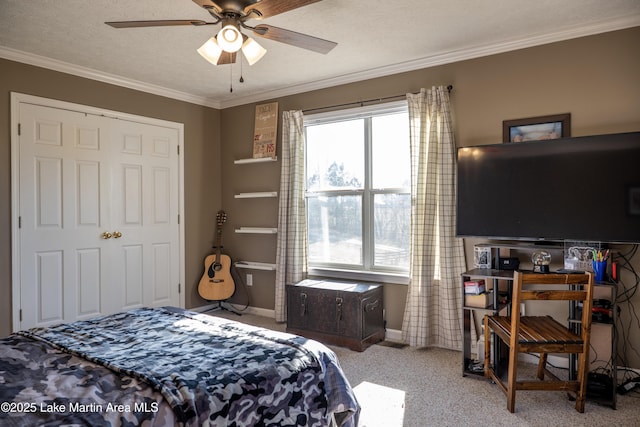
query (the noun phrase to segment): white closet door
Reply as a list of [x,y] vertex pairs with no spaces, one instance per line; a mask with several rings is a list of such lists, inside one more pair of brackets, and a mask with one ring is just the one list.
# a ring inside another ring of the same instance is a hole
[[179,193],[178,130],[170,128],[21,103],[20,108],[20,175],[19,194],[21,224],[20,233],[20,304],[22,319],[17,330],[87,318],[142,306],[181,305],[178,285],[180,281],[179,227],[178,223]]
[[119,306],[125,308],[149,306],[178,305],[179,260],[178,195],[178,130],[120,120],[115,120],[111,135],[114,151],[112,214],[113,233],[122,233],[120,238],[113,237],[114,258],[119,266],[113,270],[113,285],[122,291]]
[[86,318],[101,314],[104,303],[101,290],[108,281],[108,242],[101,238],[101,233],[108,229],[110,212],[108,203],[109,187],[110,153],[104,121],[100,118],[69,111],[26,104],[22,104],[20,110],[21,135],[20,140],[20,211],[21,221],[20,238],[21,302],[24,327],[43,326],[67,320]]

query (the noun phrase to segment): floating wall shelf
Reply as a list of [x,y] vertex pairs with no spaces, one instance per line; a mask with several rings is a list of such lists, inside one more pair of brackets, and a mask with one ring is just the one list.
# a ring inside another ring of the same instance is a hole
[[277,157],[272,158],[270,157],[266,157],[264,158],[254,158],[240,159],[234,160],[234,164],[243,164],[256,163],[269,162],[273,162],[277,161]]
[[241,261],[234,264],[238,268],[258,270],[263,270],[272,271],[276,269],[276,264],[272,263],[253,262],[247,261]]
[[235,229],[236,234],[237,233],[256,234],[276,234],[277,232],[277,228],[263,227],[242,227]]
[[252,192],[235,194],[234,196],[236,199],[251,198],[273,198],[277,197],[278,193],[275,191],[271,191],[267,192]]

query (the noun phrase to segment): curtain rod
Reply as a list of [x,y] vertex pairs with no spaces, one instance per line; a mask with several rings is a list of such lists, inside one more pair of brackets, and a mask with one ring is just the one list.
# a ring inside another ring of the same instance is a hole
[[[301,110],[304,113],[313,112],[321,110],[333,109],[333,108],[353,106],[364,106],[364,104],[375,103],[380,103],[384,101],[388,101],[394,99],[407,97],[405,93],[400,95],[390,96],[386,97],[376,98],[365,100],[346,103],[314,108]],[[447,89],[449,93],[453,90],[453,86],[448,84]],[[417,94],[416,92],[412,94]]]

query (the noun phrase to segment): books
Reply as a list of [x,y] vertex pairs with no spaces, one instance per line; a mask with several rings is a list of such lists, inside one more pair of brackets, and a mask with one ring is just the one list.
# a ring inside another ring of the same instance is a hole
[[486,290],[485,286],[485,282],[482,278],[481,280],[469,281],[465,281],[464,284],[464,293],[467,294],[478,295],[484,293]]

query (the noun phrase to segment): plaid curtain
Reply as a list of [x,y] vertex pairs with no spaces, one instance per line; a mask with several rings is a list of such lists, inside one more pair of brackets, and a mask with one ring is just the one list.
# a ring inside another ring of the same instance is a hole
[[307,231],[304,176],[304,149],[305,143],[304,136],[303,115],[302,111],[284,111],[282,123],[282,163],[279,199],[278,232],[276,255],[275,312],[275,318],[277,322],[286,322],[286,284],[296,283],[306,278],[307,274]]
[[450,111],[449,92],[441,85],[430,90],[422,89],[419,94],[407,94],[410,122],[412,211],[411,216],[411,250],[410,279],[403,322],[403,339],[413,347],[435,346],[459,350],[462,346],[461,332],[462,328],[460,280],[466,266],[462,239],[455,238],[456,215],[456,155]]

